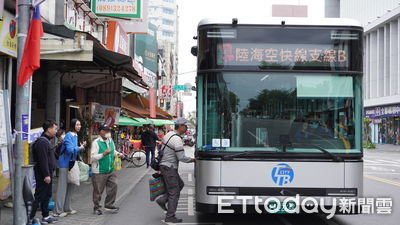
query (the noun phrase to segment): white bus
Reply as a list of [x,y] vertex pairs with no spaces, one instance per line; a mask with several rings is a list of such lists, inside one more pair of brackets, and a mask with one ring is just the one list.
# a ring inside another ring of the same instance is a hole
[[[197,46],[192,48],[192,53],[197,56],[197,123],[196,154],[197,162],[195,167],[196,185],[196,211],[213,213],[218,212],[218,196],[258,196],[262,199],[275,196],[280,202],[289,197],[299,195],[301,199],[312,197],[325,200],[325,205],[333,205],[333,198],[356,198],[362,194],[363,188],[362,112],[363,38],[363,29],[358,22],[346,19],[273,18],[249,21],[234,18],[225,20],[203,19],[198,26]],[[234,210],[236,206],[241,208],[242,200],[235,198],[229,202]],[[285,213],[284,207],[276,209],[278,213]],[[277,203],[267,205],[272,209],[278,207]],[[249,205],[255,205],[254,200],[248,200]]]

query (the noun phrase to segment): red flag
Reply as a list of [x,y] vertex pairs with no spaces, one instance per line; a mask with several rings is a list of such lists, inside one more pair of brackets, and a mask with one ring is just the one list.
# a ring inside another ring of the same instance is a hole
[[18,76],[18,85],[22,86],[29,80],[32,75],[34,71],[40,68],[40,39],[43,35],[43,28],[41,19],[39,6],[36,6],[30,25],[25,46],[21,64]]

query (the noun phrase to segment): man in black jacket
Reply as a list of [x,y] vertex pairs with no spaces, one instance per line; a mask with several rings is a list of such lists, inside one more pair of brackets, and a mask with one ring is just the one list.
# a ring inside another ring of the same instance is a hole
[[57,124],[53,121],[48,120],[42,126],[44,130],[41,137],[34,143],[32,151],[33,157],[35,163],[34,170],[36,182],[35,201],[34,201],[30,218],[33,219],[40,204],[43,218],[41,222],[44,224],[54,223],[58,221],[50,216],[48,208],[49,200],[52,194],[52,178],[56,165],[55,153],[50,141],[54,138],[57,132],[58,128]]
[[[155,157],[155,153],[156,141],[159,140],[158,136],[157,135],[154,131],[154,126],[152,125],[150,125],[146,131],[142,133],[142,143],[145,148],[146,154],[146,159],[147,169],[154,158]],[[150,159],[150,155],[151,153],[151,157]]]

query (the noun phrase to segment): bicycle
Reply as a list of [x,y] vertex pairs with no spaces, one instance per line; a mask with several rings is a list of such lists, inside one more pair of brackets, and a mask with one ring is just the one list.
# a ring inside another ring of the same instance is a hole
[[146,153],[144,150],[140,149],[134,149],[133,145],[128,142],[126,142],[124,147],[120,148],[121,149],[123,150],[121,152],[124,156],[124,160],[125,160],[133,165],[129,166],[127,167],[129,168],[137,168],[143,166],[146,162]]

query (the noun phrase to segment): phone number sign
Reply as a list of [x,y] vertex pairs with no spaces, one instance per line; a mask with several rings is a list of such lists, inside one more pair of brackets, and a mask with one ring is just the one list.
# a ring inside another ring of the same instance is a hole
[[92,0],[92,9],[94,13],[100,16],[104,16],[124,18],[141,18],[141,4],[142,0]]

